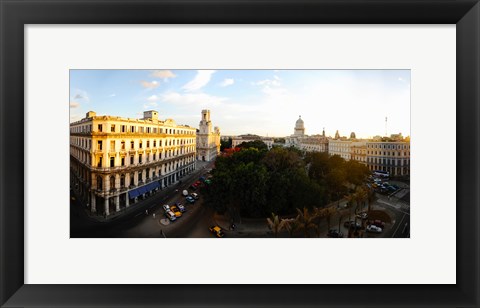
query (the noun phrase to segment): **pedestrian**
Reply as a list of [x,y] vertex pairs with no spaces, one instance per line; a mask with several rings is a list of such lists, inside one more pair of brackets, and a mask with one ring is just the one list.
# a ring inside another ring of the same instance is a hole
[[148,210],[149,209],[145,210],[145,214],[148,215]]
[[155,220],[155,213],[153,213],[153,217]]

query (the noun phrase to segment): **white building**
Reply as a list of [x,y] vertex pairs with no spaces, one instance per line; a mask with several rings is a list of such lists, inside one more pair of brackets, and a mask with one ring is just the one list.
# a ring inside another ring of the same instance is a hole
[[410,175],[410,141],[377,141],[370,141],[366,143],[366,151],[367,165],[371,171],[380,170],[389,172],[391,176],[399,176]]
[[233,137],[232,140],[232,148],[236,147],[242,143],[246,142],[250,142],[259,140],[266,144],[269,151],[272,147],[274,142],[273,138],[263,137],[257,135],[247,134],[246,135],[242,135]]
[[206,161],[212,161],[216,158],[220,151],[220,130],[217,126],[212,129],[212,123],[210,119],[210,110],[202,110],[202,116],[201,120],[199,124],[199,129],[197,133],[197,160]]
[[305,135],[305,131],[304,122],[299,115],[299,119],[296,121],[294,129],[294,134],[289,136],[285,138],[285,147],[290,147],[292,146],[304,151],[311,152],[328,152],[328,140],[325,136],[325,131],[322,132],[322,135],[317,134],[311,136]]
[[171,118],[164,121],[158,120],[158,111],[144,111],[144,117],[140,119],[133,119],[107,115],[97,116],[95,112],[88,112],[84,119],[70,124],[70,163],[71,187],[92,213],[108,216],[113,212],[118,212],[142,199],[146,198],[164,187],[176,182],[183,176],[195,170],[196,129],[185,125],[178,125]]

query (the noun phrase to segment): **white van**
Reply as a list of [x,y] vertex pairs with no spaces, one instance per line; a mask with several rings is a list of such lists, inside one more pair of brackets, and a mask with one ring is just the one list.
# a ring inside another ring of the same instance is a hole
[[187,190],[183,190],[182,195],[184,196],[188,196],[188,191]]

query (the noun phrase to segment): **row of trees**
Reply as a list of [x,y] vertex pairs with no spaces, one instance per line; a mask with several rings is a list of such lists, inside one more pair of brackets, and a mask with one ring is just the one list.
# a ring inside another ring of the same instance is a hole
[[237,219],[241,216],[252,217],[267,217],[273,212],[279,215],[291,215],[295,213],[297,208],[305,208],[309,210],[316,208],[323,208],[326,204],[340,199],[350,191],[364,182],[369,173],[367,168],[356,162],[347,162],[338,156],[329,156],[325,153],[312,153],[305,156],[295,148],[274,148],[269,151],[261,140],[242,144],[242,150],[231,155],[217,157],[213,171],[212,183],[205,192],[206,202],[220,212],[228,211],[231,215]]
[[[273,213],[267,219],[267,223],[275,238],[285,229],[291,237],[298,236],[309,237],[313,235],[320,236],[321,224],[325,219],[327,226],[327,230],[330,230],[332,226],[332,218],[337,215],[338,221],[338,230],[341,230],[341,224],[347,216],[349,221],[354,221],[357,225],[357,213],[363,210],[367,202],[369,212],[374,198],[374,192],[366,187],[357,187],[356,191],[344,197],[347,199],[347,208],[331,206],[322,208],[315,207],[311,210],[305,207],[302,209],[296,208],[297,214],[295,218],[281,218],[277,215]],[[357,230],[349,229],[348,237],[358,236]],[[363,229],[365,221],[360,219]]]

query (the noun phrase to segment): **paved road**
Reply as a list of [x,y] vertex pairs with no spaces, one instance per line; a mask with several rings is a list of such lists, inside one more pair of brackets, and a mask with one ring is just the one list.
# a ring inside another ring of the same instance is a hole
[[[164,218],[162,204],[172,204],[177,201],[181,202],[185,205],[184,198],[180,192],[185,189],[198,179],[199,176],[205,173],[206,169],[202,168],[183,178],[183,184],[172,187],[158,193],[143,201],[132,206],[137,207],[131,209],[126,213],[108,222],[101,222],[89,218],[80,204],[72,202],[71,207],[71,232],[70,236],[74,238],[111,238],[134,237],[142,238],[145,237],[164,237],[160,230],[164,229],[164,233],[167,234],[167,230],[175,235],[175,229],[178,228],[193,217],[194,211],[188,211],[185,216],[167,226],[163,226],[159,221]],[[187,206],[191,210],[197,205]],[[145,210],[148,210],[149,215],[145,215]],[[155,212],[155,219],[152,217]],[[178,192],[174,191],[178,188]],[[200,218],[204,217],[200,215]]]

